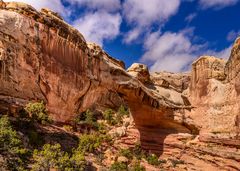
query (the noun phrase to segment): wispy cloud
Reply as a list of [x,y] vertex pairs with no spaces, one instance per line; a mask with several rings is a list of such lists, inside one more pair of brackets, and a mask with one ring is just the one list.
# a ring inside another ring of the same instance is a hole
[[240,1],[238,0],[199,0],[199,4],[202,9],[214,8],[215,9],[222,9],[222,8],[234,5]]
[[151,64],[150,70],[153,71],[159,71],[164,70],[168,71],[177,72],[185,70],[186,66],[188,66],[195,57],[196,59],[195,50],[196,52],[199,48],[192,45],[189,34],[191,34],[191,30],[185,31],[187,30],[183,30],[177,33],[170,32],[166,32],[162,34],[156,32],[151,34],[150,35],[146,40],[145,46],[144,46],[146,50],[145,54],[142,56],[141,61],[144,62]]
[[167,20],[173,15],[177,12],[180,5],[181,0],[173,0],[169,1],[165,0],[140,0],[142,1],[136,0],[125,0],[125,1],[123,5],[123,13],[124,17],[129,25],[131,25],[133,30],[128,32],[125,37],[125,42],[129,43],[137,39],[139,35],[143,32],[150,29],[150,27],[154,24],[161,25],[159,26],[164,25]]
[[209,49],[208,43],[194,43],[195,36],[193,36],[194,28],[182,30],[178,32],[166,32],[162,34],[159,32],[155,32],[150,34],[145,41],[144,48],[145,48],[145,52],[140,61],[146,63],[150,66],[150,71],[162,71],[181,72],[189,70],[192,62],[200,56],[205,55],[211,55],[222,58],[226,59],[230,56],[231,46],[225,48],[225,49],[218,51]]
[[48,8],[56,12],[57,12],[63,16],[65,16],[66,17],[69,13],[64,6],[61,1],[62,0],[3,0],[6,2],[23,2],[28,4],[32,6],[38,10],[40,10],[42,8]]
[[239,35],[240,37],[240,30],[237,31],[233,30],[229,32],[226,39],[231,42],[235,40]]
[[122,19],[120,15],[121,14],[111,14],[106,12],[100,11],[96,11],[98,12],[84,14],[84,16],[74,22],[73,25],[75,27],[83,34],[88,41],[96,42],[97,43],[102,46],[104,40],[110,40],[114,38],[119,35],[120,31],[120,26]]
[[188,15],[185,19],[185,21],[189,23],[192,22],[193,19],[197,17],[197,13],[192,13]]
[[110,12],[115,12],[119,10],[120,10],[121,6],[121,1],[119,0],[68,0],[68,2],[69,2],[73,5],[77,5],[83,7],[85,7],[91,10],[100,10]]

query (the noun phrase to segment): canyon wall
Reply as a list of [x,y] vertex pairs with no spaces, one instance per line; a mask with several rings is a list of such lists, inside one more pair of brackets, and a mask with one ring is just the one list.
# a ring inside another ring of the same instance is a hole
[[[84,38],[78,31],[67,24],[55,13],[44,8],[39,12],[30,6],[22,3],[5,3],[1,5],[0,18],[0,27],[1,71],[0,94],[1,108],[23,105],[32,100],[41,100],[45,102],[48,110],[54,120],[60,122],[68,122],[78,114],[90,108],[96,108],[105,106],[114,108],[122,104],[124,99],[127,102],[138,126],[159,126],[167,128],[190,130],[182,126],[183,120],[173,118],[175,111],[191,108],[185,97],[179,92],[156,87],[151,83],[146,83],[141,79],[124,70],[124,63],[111,57],[106,53],[97,45],[93,43],[87,43]],[[145,122],[146,117],[150,122]],[[148,70],[145,74],[149,74]]]
[[230,145],[239,145],[238,132],[240,123],[239,108],[240,81],[239,77],[240,39],[237,39],[233,47],[231,55],[227,62],[221,59],[210,56],[203,56],[193,63],[191,73],[149,73],[147,66],[135,63],[126,71],[124,63],[111,57],[97,45],[93,43],[87,43],[83,36],[75,29],[63,21],[59,15],[47,9],[43,9],[39,12],[32,7],[22,3],[6,3],[0,2],[0,112],[3,113],[15,108],[23,106],[30,101],[44,101],[51,116],[57,122],[69,122],[74,119],[76,115],[90,108],[96,109],[101,108],[116,108],[125,103],[128,104],[136,126],[140,133],[140,138],[143,149],[162,154],[166,145],[174,147],[168,139],[169,136],[180,133],[186,133],[199,136],[199,142],[215,142]]

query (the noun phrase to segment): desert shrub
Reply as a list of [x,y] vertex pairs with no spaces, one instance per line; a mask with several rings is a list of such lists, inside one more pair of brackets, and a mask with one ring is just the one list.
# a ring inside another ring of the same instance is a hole
[[98,127],[97,118],[92,111],[88,110],[87,111],[82,113],[75,118],[75,121],[74,119],[75,124],[82,125],[88,125],[93,128],[97,129]]
[[44,124],[47,123],[51,123],[52,121],[48,116],[48,114],[45,106],[43,102],[37,102],[33,103],[31,102],[26,105],[25,109],[33,121],[38,121],[36,122]]
[[129,170],[132,171],[146,171],[145,167],[140,165],[140,161],[135,161],[137,162],[134,162],[132,166],[131,166]]
[[33,166],[32,165],[32,170],[37,170],[35,171],[42,170],[46,170],[52,168],[58,168],[58,158],[63,156],[64,155],[61,151],[60,146],[59,144],[53,145],[48,144],[44,145],[42,150],[34,150],[33,159],[35,162]]
[[107,128],[105,124],[103,123],[98,123],[98,129],[99,133],[104,134],[108,133],[107,132]]
[[146,157],[144,156],[146,156],[144,151],[143,151],[140,143],[138,142],[137,142],[132,150],[133,155],[139,160],[141,160],[141,159]]
[[79,143],[78,150],[92,153],[93,152],[94,152],[101,146],[103,142],[106,142],[110,141],[110,137],[106,135],[102,135],[97,133],[94,133],[90,134],[84,134],[79,137]]
[[132,159],[133,157],[133,153],[128,149],[121,149],[120,152],[120,156],[123,156],[129,159]]
[[72,132],[73,131],[73,127],[69,125],[64,125],[63,128],[67,131]]
[[24,148],[20,138],[18,136],[16,131],[12,128],[9,120],[7,116],[2,116],[0,119],[0,154],[4,156],[4,159],[8,168],[14,170],[23,170],[26,166],[28,161],[29,151]]
[[34,162],[32,169],[34,171],[39,171],[43,170],[56,169],[61,171],[70,170],[84,170],[85,166],[85,159],[83,153],[79,151],[73,151],[73,153],[74,154],[70,155],[68,153],[61,151],[61,146],[58,144],[53,145],[47,144],[45,144],[42,149],[43,150],[34,150],[33,158]]
[[109,125],[116,125],[117,123],[116,119],[115,118],[114,111],[112,109],[108,109],[104,111],[103,114],[103,118],[106,120]]
[[110,170],[111,171],[127,171],[128,169],[128,167],[126,163],[116,162],[115,162],[111,165]]
[[127,108],[125,108],[122,104],[119,108],[117,113],[119,113],[117,114],[123,117],[124,116],[129,116],[129,112]]
[[157,166],[161,164],[160,160],[158,158],[155,154],[151,154],[146,157],[146,158],[149,164]]
[[71,158],[70,159],[71,166],[70,169],[72,166],[73,170],[74,171],[76,170],[77,171],[85,170],[83,169],[86,167],[86,163],[84,153],[85,152],[79,151],[79,149],[76,150],[74,150]]

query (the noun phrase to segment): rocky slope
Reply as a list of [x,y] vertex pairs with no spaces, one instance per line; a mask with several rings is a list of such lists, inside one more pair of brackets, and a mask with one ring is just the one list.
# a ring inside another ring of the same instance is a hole
[[[95,109],[110,107],[115,109],[125,102],[129,107],[139,134],[134,134],[136,139],[140,139],[143,148],[152,152],[159,154],[163,157],[173,156],[186,161],[187,168],[199,169],[206,166],[211,170],[215,169],[236,170],[240,168],[239,147],[240,141],[238,135],[240,125],[239,106],[240,82],[239,77],[240,39],[236,40],[230,57],[227,62],[218,58],[206,56],[200,58],[193,63],[191,74],[158,73],[150,74],[146,66],[142,64],[133,64],[129,69],[125,71],[124,63],[111,57],[97,45],[93,43],[87,43],[81,33],[63,21],[59,15],[47,9],[43,9],[39,12],[30,6],[22,3],[8,3],[0,2],[0,112],[8,112],[13,113],[28,102],[33,100],[45,102],[54,121],[68,123],[78,114],[90,108]],[[223,149],[223,153],[207,148],[207,143],[214,143],[214,148]]]

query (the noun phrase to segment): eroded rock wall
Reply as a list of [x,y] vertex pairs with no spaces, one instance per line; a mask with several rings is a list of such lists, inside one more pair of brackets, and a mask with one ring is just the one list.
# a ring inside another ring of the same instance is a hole
[[[123,63],[108,57],[107,55],[95,55],[94,49],[89,48],[83,36],[76,30],[68,25],[60,18],[45,9],[40,12],[25,4],[19,3],[7,3],[5,8],[0,11],[0,52],[1,82],[0,82],[2,101],[6,100],[8,96],[17,104],[21,102],[33,100],[42,100],[46,102],[49,112],[52,113],[55,120],[64,122],[73,118],[75,114],[90,107],[94,104],[97,105],[99,101],[101,104],[114,103],[109,105],[115,106],[120,101],[120,97],[113,91],[107,89],[107,84],[111,85],[110,68],[107,61],[111,59],[113,66],[121,68]],[[113,97],[116,96],[116,102]],[[105,100],[101,99],[105,96]]]
[[202,57],[193,63],[192,72],[192,76],[190,88],[190,101],[193,107],[194,107],[190,114],[196,124],[200,130],[200,139],[203,140],[228,144],[236,144],[240,142],[237,136],[238,128],[236,124],[236,119],[239,114],[239,107],[238,82],[239,84],[237,73],[238,75],[238,66],[239,50],[238,39],[234,45],[231,55],[228,61],[214,57],[206,56]]
[[[133,64],[126,72],[124,63],[111,57],[97,45],[93,43],[87,43],[82,35],[76,30],[63,21],[61,17],[55,13],[46,9],[39,12],[30,6],[22,3],[4,3],[0,2],[0,112],[8,110],[12,105],[21,106],[32,100],[42,100],[46,102],[49,111],[55,121],[62,122],[69,122],[78,114],[90,108],[98,108],[104,106],[113,108],[127,102],[140,135],[140,139],[144,149],[162,154],[167,144],[166,140],[169,135],[181,133],[196,134],[200,131],[200,136],[199,140],[207,142],[218,142],[233,145],[239,144],[239,140],[236,138],[238,121],[236,119],[239,114],[239,94],[240,90],[239,69],[239,63],[240,43],[239,39],[235,42],[230,59],[226,62],[218,58],[206,56],[202,57],[193,63],[193,68],[191,74],[157,73],[150,74],[147,67],[142,64]],[[173,143],[170,148],[175,148]]]

